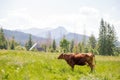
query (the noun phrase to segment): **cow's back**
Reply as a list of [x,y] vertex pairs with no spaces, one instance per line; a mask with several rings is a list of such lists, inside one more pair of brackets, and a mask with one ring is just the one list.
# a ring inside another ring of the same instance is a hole
[[75,64],[77,65],[81,65],[81,66],[85,65],[87,60],[85,56],[87,55],[83,54],[75,54],[73,58],[72,58]]

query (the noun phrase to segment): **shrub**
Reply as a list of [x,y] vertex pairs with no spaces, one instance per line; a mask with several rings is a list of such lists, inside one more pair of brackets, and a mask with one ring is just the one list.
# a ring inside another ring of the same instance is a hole
[[26,50],[26,48],[21,46],[17,46],[16,48],[15,46],[15,50]]

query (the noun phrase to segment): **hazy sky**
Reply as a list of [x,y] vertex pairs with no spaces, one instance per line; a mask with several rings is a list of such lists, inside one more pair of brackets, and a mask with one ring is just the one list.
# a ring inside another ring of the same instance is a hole
[[101,18],[102,18],[106,21],[115,26],[116,33],[120,41],[120,15],[120,0],[0,0],[0,24],[3,28],[8,29],[14,30],[16,29],[20,29],[37,28],[44,28],[48,27],[55,28],[59,26],[64,26],[68,31],[78,33],[83,34],[85,29],[85,34],[90,35],[93,33],[96,37],[98,37],[99,27]]

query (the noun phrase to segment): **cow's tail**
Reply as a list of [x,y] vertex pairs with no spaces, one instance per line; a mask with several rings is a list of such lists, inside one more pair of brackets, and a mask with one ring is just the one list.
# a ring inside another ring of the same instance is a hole
[[93,60],[95,65],[96,65],[95,54],[93,54]]

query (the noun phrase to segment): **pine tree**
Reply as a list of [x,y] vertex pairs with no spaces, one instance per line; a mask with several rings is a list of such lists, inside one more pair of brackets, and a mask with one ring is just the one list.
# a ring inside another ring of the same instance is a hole
[[28,42],[29,48],[31,48],[33,44],[32,39],[31,33],[29,36],[29,41]]
[[7,41],[4,35],[4,32],[2,28],[0,30],[0,49],[7,49]]
[[108,44],[107,49],[108,49],[107,52],[108,50],[108,55],[114,55],[114,51],[116,39],[115,34],[114,26],[110,26],[108,23],[107,28],[108,28],[107,41],[107,46]]
[[113,26],[111,27],[108,23],[104,22],[104,21],[102,18],[100,25],[99,35],[98,46],[99,46],[98,50],[100,55],[114,55],[114,52],[115,44],[114,44],[116,40],[114,28]]
[[15,41],[13,36],[12,38],[10,46],[10,49],[14,50],[15,48]]
[[88,43],[91,49],[94,49],[96,46],[96,42],[97,42],[93,34],[89,37],[89,42]]
[[52,46],[54,52],[55,50],[56,52],[56,42],[54,38]]
[[81,42],[79,42],[78,46],[78,50],[81,54],[83,51],[83,47]]
[[106,30],[105,23],[102,18],[101,20],[99,34],[99,39],[98,43],[99,47],[99,53],[102,55],[106,54],[106,48],[105,50],[106,46]]
[[29,34],[29,40],[26,42],[25,46],[28,51],[32,46],[33,45],[32,36],[33,35]]

